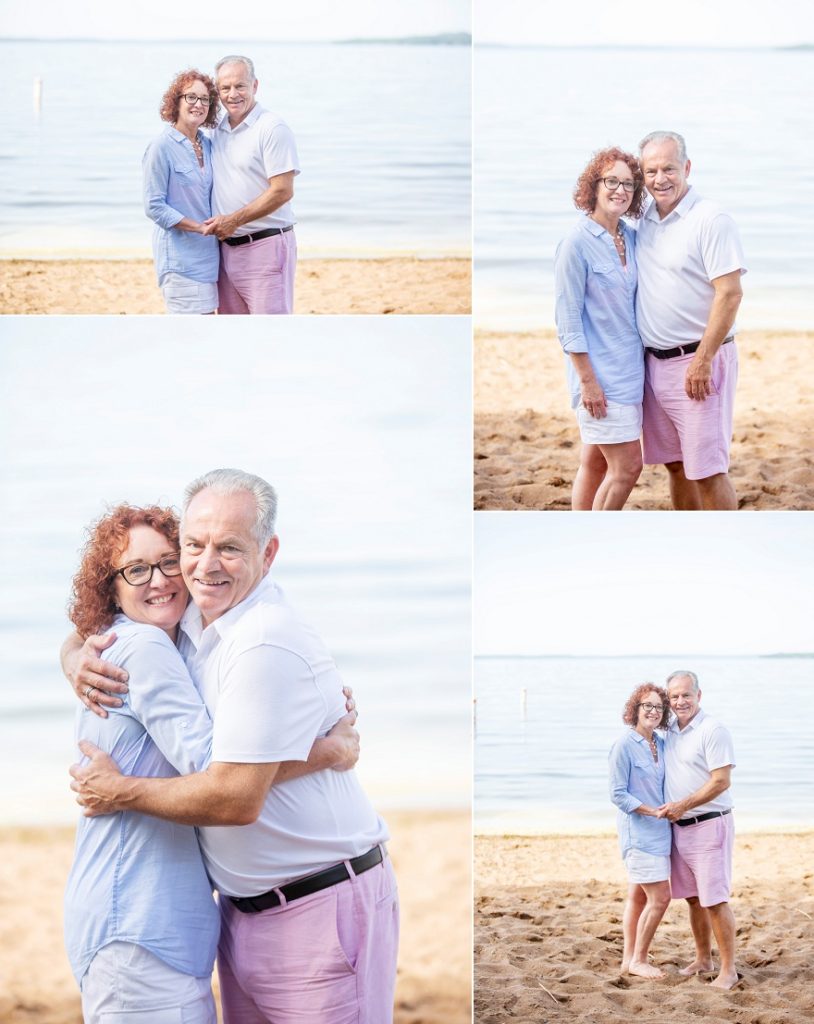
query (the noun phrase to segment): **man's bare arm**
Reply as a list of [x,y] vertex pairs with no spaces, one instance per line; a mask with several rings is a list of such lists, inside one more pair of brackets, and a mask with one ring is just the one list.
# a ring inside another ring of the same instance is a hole
[[[116,633],[109,633],[102,636],[90,636],[83,642],[78,633],[71,633],[64,642],[60,651],[60,660],[62,669],[80,702],[100,717],[107,717],[106,707],[119,707],[123,702],[117,694],[127,694],[128,673],[122,668],[101,659],[101,652],[109,647],[116,639]],[[94,691],[92,701],[87,695],[89,690]]]
[[214,762],[203,772],[170,778],[146,778],[121,775],[113,759],[87,741],[80,741],[80,750],[91,759],[85,766],[74,765],[71,769],[73,780],[71,787],[77,794],[77,801],[85,810],[85,815],[91,817],[123,811],[134,811],[186,825],[245,825],[256,821],[279,767],[278,763],[262,764],[243,764]]
[[731,786],[731,765],[712,770],[710,780],[699,789],[682,800],[664,804],[659,810],[658,817],[667,817],[670,821],[675,821],[684,816],[690,809],[708,802],[716,797]]
[[685,389],[688,396],[693,399],[702,401],[712,393],[711,382],[713,358],[720,348],[734,321],[743,296],[740,269],[711,280],[715,293],[706,328],[700,341],[700,345],[688,366],[685,381]]
[[229,214],[215,216],[204,222],[203,234],[215,234],[221,240],[232,236],[238,227],[256,220],[273,212],[294,196],[294,170],[269,178],[269,187],[252,201],[240,209]]

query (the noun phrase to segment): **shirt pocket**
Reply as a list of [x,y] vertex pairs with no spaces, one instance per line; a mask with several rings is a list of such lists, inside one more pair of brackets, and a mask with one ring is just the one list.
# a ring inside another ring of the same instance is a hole
[[598,287],[602,289],[612,289],[617,286],[614,273],[614,267],[611,262],[603,260],[595,260],[590,263],[591,273]]

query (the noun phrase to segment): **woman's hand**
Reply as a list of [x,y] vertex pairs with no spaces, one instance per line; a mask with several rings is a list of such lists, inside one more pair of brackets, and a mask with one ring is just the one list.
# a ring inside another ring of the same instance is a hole
[[127,684],[128,675],[125,670],[101,658],[101,653],[115,641],[116,633],[109,633],[103,636],[90,635],[80,647],[80,639],[74,635],[63,644],[62,657],[63,670],[79,700],[99,717],[107,718],[105,707],[120,707],[123,702],[117,694],[125,694],[128,690]]
[[603,390],[594,376],[587,379],[583,379],[580,384],[581,397],[583,406],[593,418],[604,418],[607,413],[607,403]]

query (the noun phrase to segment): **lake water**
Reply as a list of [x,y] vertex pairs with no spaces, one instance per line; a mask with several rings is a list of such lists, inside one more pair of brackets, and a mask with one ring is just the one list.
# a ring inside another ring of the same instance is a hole
[[577,658],[475,658],[476,719],[475,762],[475,828],[482,833],[614,831],[616,810],[608,796],[607,753],[624,728],[620,715],[630,692],[642,681],[662,682],[673,670],[689,667],[700,677],[705,712],[723,721],[732,733],[737,764],[733,774],[732,790],[739,829],[814,827],[814,750],[808,721],[814,709],[814,658],[690,658]]
[[6,318],[2,320],[0,431],[0,540],[4,554],[5,585],[0,593],[0,823],[73,821],[76,812],[67,787],[67,767],[76,758],[72,742],[74,699],[58,668],[58,649],[70,627],[64,612],[85,526],[114,501],[180,503],[184,484],[216,465],[239,465],[274,481],[280,495],[280,550],[272,571],[297,609],[320,631],[359,701],[363,752],[359,772],[378,807],[468,807],[471,793],[470,462],[470,334],[468,318],[377,318],[288,318],[285,323],[252,317],[224,343],[223,323],[214,317],[196,320],[194,344],[180,344],[177,325],[162,318]]
[[475,314],[478,325],[494,329],[536,329],[553,326],[553,256],[556,245],[578,216],[571,199],[574,184],[592,152],[612,144],[636,152],[640,138],[655,129],[677,130],[685,137],[692,162],[691,182],[699,193],[720,203],[733,215],[740,229],[748,266],[739,323],[742,328],[814,329],[814,146],[808,98],[814,91],[814,52],[788,50],[582,49],[476,47],[474,61],[474,126]]
[[[258,102],[284,116],[296,135],[302,172],[297,180],[295,205],[300,255],[379,256],[400,253],[423,255],[470,255],[470,207],[470,52],[469,47],[258,43],[244,40],[227,42],[0,42],[0,58],[9,87],[0,114],[3,145],[0,203],[0,256],[150,256],[151,224],[142,213],[141,158],[147,143],[163,128],[157,112],[164,89],[177,72],[191,65],[208,72],[226,52],[248,53],[255,62],[259,83]],[[33,78],[43,78],[42,112],[33,115]]]

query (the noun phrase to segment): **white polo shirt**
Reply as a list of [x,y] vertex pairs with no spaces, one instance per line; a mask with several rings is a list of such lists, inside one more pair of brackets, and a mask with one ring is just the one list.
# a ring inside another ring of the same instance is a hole
[[[668,349],[700,340],[706,327],[715,293],[712,280],[737,270],[746,273],[743,253],[738,232],[733,220],[714,203],[702,198],[691,188],[673,211],[662,220],[653,201],[638,224],[636,254],[638,273],[636,315],[638,330],[646,348]],[[733,322],[726,334],[734,333],[735,326]]]
[[[666,802],[680,801],[698,790],[709,781],[711,772],[716,769],[728,766],[735,767],[734,750],[730,733],[720,722],[708,717],[700,707],[695,717],[680,731],[674,718],[665,734],[665,780],[664,789]],[[733,808],[731,789],[727,789],[713,800],[691,809],[685,816],[689,818],[711,811],[723,811]]]
[[[213,173],[212,207],[215,214],[230,214],[254,200],[268,188],[270,178],[291,171],[297,176],[300,172],[295,140],[290,128],[280,117],[255,104],[244,120],[233,130],[230,125],[228,114],[224,115],[212,133],[213,153]],[[286,202],[272,213],[243,225],[235,231],[235,237],[253,233],[267,228],[284,227],[294,224],[295,218],[291,203]]]
[[[258,764],[306,759],[315,738],[323,736],[346,711],[341,679],[333,661],[318,636],[295,615],[279,589],[267,576],[245,600],[203,629],[199,610],[191,603],[181,622],[180,650],[213,719],[212,761]],[[240,827],[200,827],[200,843],[211,879],[219,891],[234,896],[255,896],[283,883],[359,855],[388,838],[386,825],[373,809],[354,772],[326,770],[271,786],[257,823]]]

